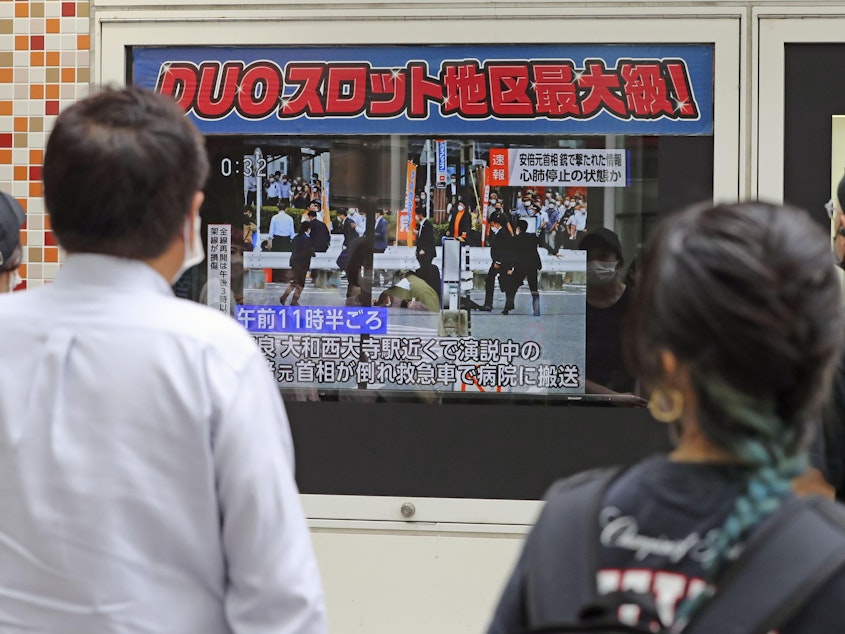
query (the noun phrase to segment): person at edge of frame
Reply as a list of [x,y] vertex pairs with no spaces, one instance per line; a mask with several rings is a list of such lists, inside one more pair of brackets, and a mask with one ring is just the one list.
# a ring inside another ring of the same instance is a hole
[[25,212],[17,200],[4,192],[0,192],[0,293],[11,292],[23,282],[18,271],[22,260],[22,249],[20,239],[20,228],[25,224]]
[[[845,501],[845,350],[843,350],[834,374],[831,393],[822,411],[823,442],[816,443],[817,452],[822,453],[822,459],[814,462],[817,470],[813,478],[806,478],[805,485],[825,489],[826,493],[841,501]],[[825,207],[832,224],[832,245],[835,264],[841,269],[845,270],[845,218],[842,205],[845,200],[845,176],[843,176],[837,186],[836,196],[829,201]]]
[[[731,576],[732,566],[743,550],[753,551],[755,536],[766,532],[767,521],[790,523],[796,509],[818,508],[818,519],[838,535],[845,530],[843,510],[829,500],[815,499],[803,504],[790,489],[794,477],[806,471],[806,441],[825,397],[845,333],[841,285],[831,260],[827,239],[804,210],[755,201],[735,204],[700,204],[668,216],[659,224],[644,255],[640,282],[625,323],[625,350],[637,377],[650,392],[649,409],[655,419],[666,424],[675,446],[669,454],[652,455],[616,473],[600,496],[595,521],[597,577],[585,579],[611,602],[607,618],[644,631],[681,631],[698,617]],[[567,495],[600,474],[594,470],[553,485],[494,613],[487,634],[521,634],[535,625],[537,614],[527,579],[545,565],[560,567],[558,558],[543,557],[537,535],[554,536],[550,518],[562,516]],[[841,566],[783,621],[772,625],[781,634],[845,632],[845,569]],[[555,615],[557,623],[578,614]],[[613,609],[632,602],[636,610]],[[612,593],[626,591],[631,593],[613,600]]]
[[294,477],[294,455],[289,423],[277,383],[263,355],[247,331],[227,315],[173,295],[171,283],[204,258],[199,213],[209,166],[202,136],[172,99],[136,86],[102,90],[69,106],[58,116],[47,142],[43,166],[44,200],[54,233],[67,256],[53,284],[0,299],[0,500],[0,532],[7,547],[0,548],[0,618],[6,631],[99,633],[153,632],[326,634],[327,628],[322,584]]

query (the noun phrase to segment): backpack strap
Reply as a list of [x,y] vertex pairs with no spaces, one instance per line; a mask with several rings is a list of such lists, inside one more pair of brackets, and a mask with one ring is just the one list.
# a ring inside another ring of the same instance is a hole
[[728,567],[713,596],[682,631],[686,634],[703,634],[715,632],[722,634],[765,634],[788,623],[807,603],[826,582],[845,565],[845,511],[833,502],[820,497],[797,499],[785,505],[754,536],[738,559]]
[[525,603],[529,626],[535,627],[551,623],[576,622],[584,606],[595,602],[598,597],[596,584],[597,564],[598,514],[604,491],[619,472],[620,468],[609,468],[589,471],[555,483],[548,491],[546,504],[526,544],[526,580]]

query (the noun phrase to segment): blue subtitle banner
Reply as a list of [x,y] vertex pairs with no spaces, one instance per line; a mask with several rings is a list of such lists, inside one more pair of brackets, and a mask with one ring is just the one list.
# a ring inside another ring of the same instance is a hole
[[286,333],[317,334],[387,334],[387,308],[377,307],[313,306],[293,306],[239,305],[236,309],[236,319],[251,333],[259,334]]

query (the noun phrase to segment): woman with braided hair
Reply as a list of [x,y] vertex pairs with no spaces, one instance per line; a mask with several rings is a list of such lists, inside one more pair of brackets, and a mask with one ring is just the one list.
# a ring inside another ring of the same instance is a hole
[[[648,406],[655,418],[668,424],[676,447],[669,455],[653,456],[617,473],[597,497],[597,593],[638,592],[654,600],[652,613],[636,602],[617,611],[620,621],[654,630],[681,632],[706,606],[747,544],[770,522],[788,521],[794,499],[790,482],[807,468],[805,447],[824,398],[845,329],[841,294],[827,238],[804,211],[760,202],[690,207],[662,221],[644,254],[638,291],[630,307],[624,339],[629,363],[642,384],[652,392]],[[552,566],[536,556],[541,534],[554,534],[552,507],[556,497],[594,476],[582,474],[575,484],[559,483],[553,490],[500,601],[488,634],[522,633],[534,624],[528,578],[535,579],[532,567]],[[845,569],[837,569],[820,589],[775,626],[781,634],[845,632]]]

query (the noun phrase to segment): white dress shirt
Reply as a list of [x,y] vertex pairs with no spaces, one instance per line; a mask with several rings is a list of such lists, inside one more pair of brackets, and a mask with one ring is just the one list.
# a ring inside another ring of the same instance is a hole
[[286,413],[275,382],[253,340],[233,319],[208,308],[174,297],[166,281],[143,262],[98,255],[70,255],[53,285],[0,297],[0,631],[33,633],[278,634],[323,634],[326,630],[322,589],[293,474],[294,457]]
[[283,211],[280,211],[271,218],[269,227],[269,231],[271,238],[276,237],[294,237],[295,233],[295,228],[293,218]]
[[267,188],[267,194],[269,198],[277,198],[281,196],[281,191],[280,184],[276,181],[272,181]]

